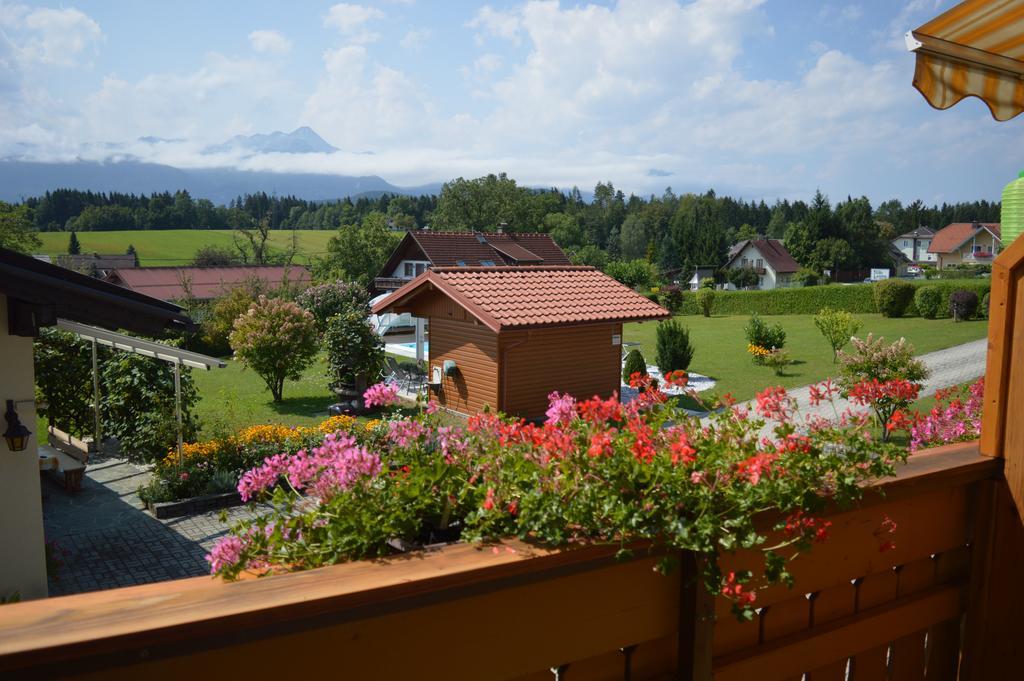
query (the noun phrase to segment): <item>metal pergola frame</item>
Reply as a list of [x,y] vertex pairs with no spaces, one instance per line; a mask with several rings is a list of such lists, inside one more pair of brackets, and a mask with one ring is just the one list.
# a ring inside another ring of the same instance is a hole
[[96,446],[100,445],[101,433],[97,346],[102,345],[118,350],[133,353],[167,362],[174,366],[175,399],[175,412],[177,424],[177,449],[179,464],[182,460],[182,450],[183,446],[180,371],[181,365],[204,370],[227,367],[222,360],[198,353],[187,351],[164,344],[133,337],[120,333],[63,319],[57,319],[57,327],[91,343],[92,351],[94,421],[94,435]]

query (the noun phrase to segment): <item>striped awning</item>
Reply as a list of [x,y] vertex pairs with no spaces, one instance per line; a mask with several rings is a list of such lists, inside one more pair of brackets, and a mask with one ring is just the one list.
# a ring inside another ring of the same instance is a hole
[[947,109],[966,97],[975,96],[985,102],[995,119],[1001,121],[1009,120],[1024,111],[1024,0],[967,0],[906,35],[908,49],[916,53],[916,68],[913,84],[934,108]]

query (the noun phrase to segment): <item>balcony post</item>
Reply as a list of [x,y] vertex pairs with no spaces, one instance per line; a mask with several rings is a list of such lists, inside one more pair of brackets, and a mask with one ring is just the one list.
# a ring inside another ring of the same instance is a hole
[[677,677],[678,681],[709,681],[712,677],[712,649],[715,613],[713,595],[709,593],[704,584],[703,573],[707,558],[702,555],[683,550],[680,555],[680,592]]

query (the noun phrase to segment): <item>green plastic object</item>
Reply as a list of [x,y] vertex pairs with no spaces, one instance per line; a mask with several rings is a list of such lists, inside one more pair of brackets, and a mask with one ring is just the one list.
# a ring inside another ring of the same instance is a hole
[[1024,230],[1024,171],[1020,171],[1019,177],[1005,186],[1002,195],[1001,218],[1001,241],[1004,249],[1010,245]]

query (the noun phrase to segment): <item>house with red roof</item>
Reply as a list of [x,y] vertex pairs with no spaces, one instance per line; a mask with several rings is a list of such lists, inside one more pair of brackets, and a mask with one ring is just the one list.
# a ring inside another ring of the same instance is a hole
[[253,282],[258,282],[267,290],[276,290],[286,286],[308,287],[312,279],[310,271],[303,266],[289,265],[239,266],[209,267],[149,267],[111,270],[103,280],[164,301],[184,300],[190,297],[199,300],[210,300],[222,296],[233,288]]
[[657,320],[670,317],[669,311],[594,268],[570,265],[517,267],[516,266],[430,268],[373,306],[373,313],[409,314],[430,320],[429,376],[431,396],[449,411],[470,415],[489,408],[529,419],[542,419],[548,406],[548,395],[555,390],[585,399],[595,395],[609,399],[620,387],[623,322]]
[[761,238],[741,241],[731,248],[725,269],[752,268],[759,278],[758,288],[764,290],[791,286],[795,283],[794,277],[800,266],[788,251],[780,240]]
[[436,232],[428,230],[408,231],[374,281],[374,288],[379,294],[395,290],[422,273],[429,267],[485,267],[508,266],[570,265],[570,259],[548,234],[501,232],[492,233],[470,232]]
[[935,255],[939,269],[954,265],[967,264],[989,264],[1002,248],[1000,223],[952,223],[935,233],[927,252]]

